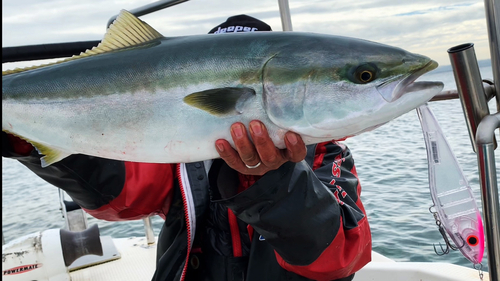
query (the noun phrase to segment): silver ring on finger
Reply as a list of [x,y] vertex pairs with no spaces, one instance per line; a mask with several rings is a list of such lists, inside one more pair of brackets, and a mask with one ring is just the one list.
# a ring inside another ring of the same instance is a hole
[[250,169],[254,169],[260,166],[262,163],[260,160],[256,165],[250,166],[252,165],[245,164],[246,167]]

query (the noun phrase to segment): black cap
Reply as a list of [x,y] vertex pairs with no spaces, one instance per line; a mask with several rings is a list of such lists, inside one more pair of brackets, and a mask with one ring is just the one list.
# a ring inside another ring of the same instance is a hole
[[213,34],[239,32],[267,31],[272,31],[271,27],[267,24],[257,19],[247,15],[241,14],[243,15],[238,15],[230,17],[224,22],[210,30],[209,34]]

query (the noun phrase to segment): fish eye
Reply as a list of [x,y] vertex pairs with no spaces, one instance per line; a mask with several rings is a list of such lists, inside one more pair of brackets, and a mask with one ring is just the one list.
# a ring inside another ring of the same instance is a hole
[[365,70],[359,74],[359,80],[365,83],[371,82],[374,75],[371,71]]
[[351,70],[350,80],[355,83],[360,84],[365,84],[377,79],[378,69],[374,64],[370,63],[366,63],[358,66]]

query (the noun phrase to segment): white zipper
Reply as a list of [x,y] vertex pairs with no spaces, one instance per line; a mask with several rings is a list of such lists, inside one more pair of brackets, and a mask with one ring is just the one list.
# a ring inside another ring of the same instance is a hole
[[178,178],[183,201],[184,210],[186,217],[187,239],[187,251],[186,260],[181,277],[180,281],[184,281],[189,262],[189,258],[193,243],[195,234],[196,222],[195,210],[194,205],[194,201],[192,195],[191,189],[187,174],[186,165],[185,163],[178,164],[177,173]]

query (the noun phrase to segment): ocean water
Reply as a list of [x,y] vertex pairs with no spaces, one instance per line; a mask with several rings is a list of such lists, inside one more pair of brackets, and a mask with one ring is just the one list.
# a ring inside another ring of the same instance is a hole
[[[427,210],[432,204],[428,182],[426,150],[419,121],[415,109],[374,130],[344,141],[352,151],[363,190],[361,197],[368,215],[373,237],[373,250],[397,261],[436,262],[446,262],[471,267],[473,265],[456,250],[442,257],[435,254],[433,244],[443,243],[432,214]],[[3,236],[6,242],[23,235],[51,228],[64,228],[64,220],[61,213],[57,188],[43,181],[15,160],[2,158],[2,224]],[[476,155],[472,149],[461,105],[459,99],[428,103],[436,117],[468,180],[473,189],[477,203],[481,209],[481,200]],[[88,216],[89,225],[98,224],[102,235],[120,238],[134,236],[144,236],[144,226],[142,220],[126,222],[107,222]],[[451,67],[443,66],[426,75],[421,79],[445,82],[445,90],[456,89]],[[481,77],[492,79],[491,64],[480,61]],[[155,235],[158,235],[163,222],[158,216],[152,218]],[[489,102],[490,112],[496,112],[494,99]],[[497,173],[500,162],[500,155],[496,151]],[[483,269],[487,270],[486,256],[483,262]]]

